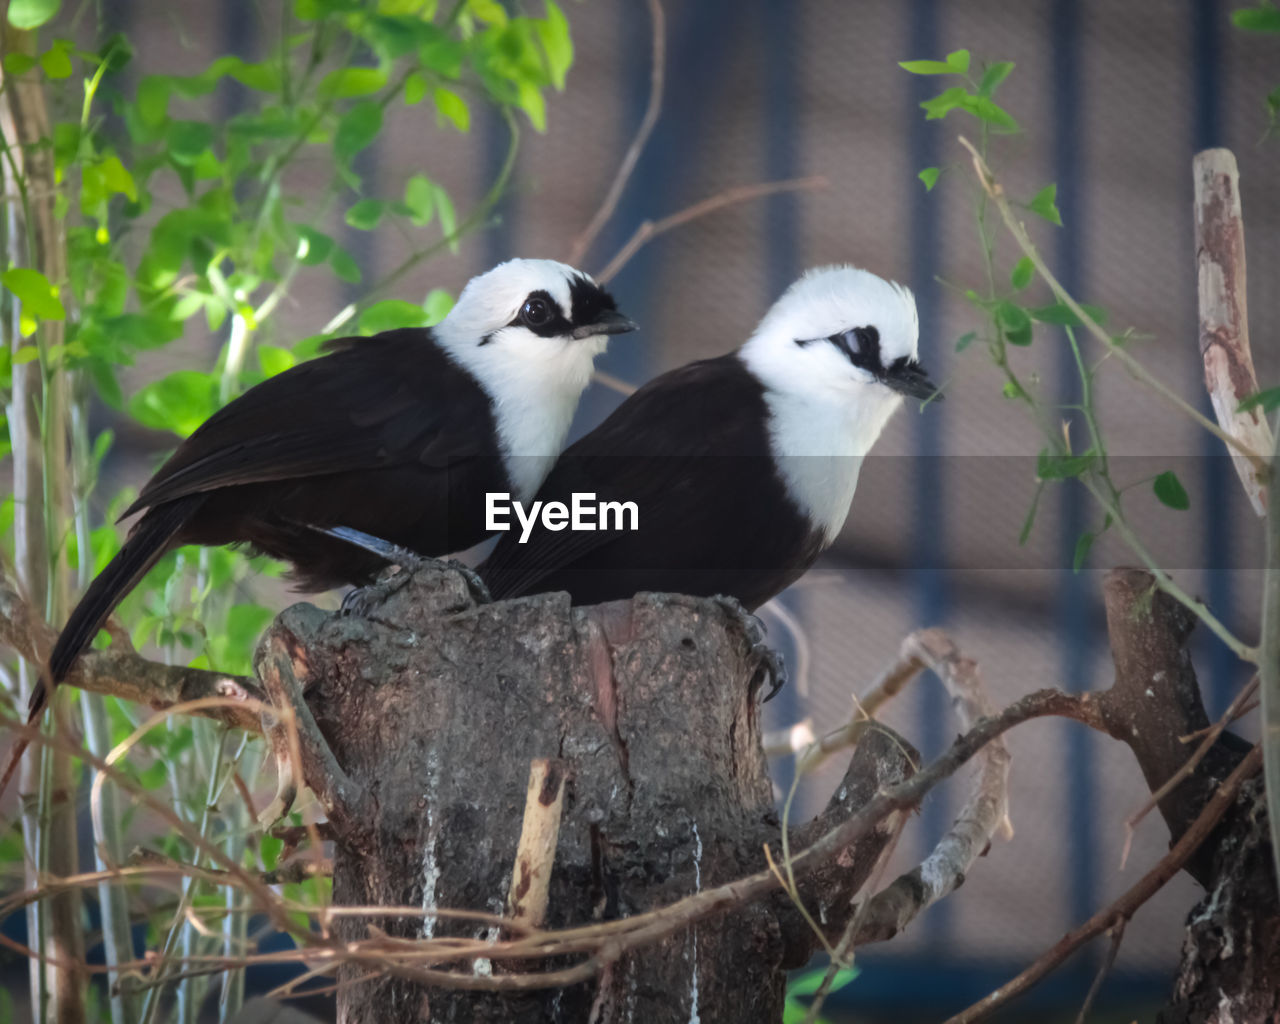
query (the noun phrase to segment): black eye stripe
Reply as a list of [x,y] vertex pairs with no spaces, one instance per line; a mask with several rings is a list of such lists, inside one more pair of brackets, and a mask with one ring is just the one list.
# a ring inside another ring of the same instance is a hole
[[[527,295],[514,319],[507,325],[511,327],[523,327],[542,337],[552,337],[566,335],[572,330],[559,305],[547,291],[539,289]],[[551,314],[544,322],[538,323],[530,322],[525,315],[527,304],[538,301],[543,302]]]

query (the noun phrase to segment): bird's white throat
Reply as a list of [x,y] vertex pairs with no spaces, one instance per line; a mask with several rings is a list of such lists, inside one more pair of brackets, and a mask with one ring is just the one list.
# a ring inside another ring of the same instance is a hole
[[848,396],[809,396],[766,390],[766,400],[770,412],[769,433],[775,462],[793,502],[823,534],[825,544],[830,545],[842,529],[854,495],[862,462],[901,400],[878,386],[868,386],[864,401],[850,401]]

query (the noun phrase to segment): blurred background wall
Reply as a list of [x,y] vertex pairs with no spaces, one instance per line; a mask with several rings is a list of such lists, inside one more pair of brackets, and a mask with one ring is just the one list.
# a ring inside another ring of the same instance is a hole
[[[597,271],[640,224],[742,183],[822,174],[828,187],[726,208],[651,242],[612,284],[621,306],[643,324],[641,335],[617,340],[603,367],[629,383],[736,346],[786,285],[807,266],[844,260],[911,285],[921,305],[922,361],[947,387],[946,403],[899,413],[866,470],[840,544],[781,601],[802,635],[767,614],[772,637],[803,670],[766,710],[772,728],[810,717],[818,729],[836,724],[913,627],[941,624],[981,666],[998,704],[1043,686],[1106,687],[1112,678],[1099,601],[1102,569],[1134,559],[1108,535],[1097,541],[1085,572],[1070,571],[1077,536],[1101,519],[1078,488],[1049,488],[1027,544],[1017,538],[1033,495],[1037,430],[1000,392],[1000,380],[979,344],[957,354],[955,341],[979,322],[957,291],[983,279],[973,219],[974,183],[955,136],[976,131],[972,119],[925,123],[919,104],[947,83],[906,75],[895,62],[967,48],[978,58],[1017,62],[1001,98],[1025,134],[994,142],[1005,184],[1025,198],[1053,180],[1065,226],[1031,225],[1052,266],[1077,297],[1106,307],[1112,328],[1136,327],[1138,354],[1181,394],[1207,410],[1197,353],[1191,155],[1205,146],[1231,146],[1240,161],[1255,359],[1264,386],[1280,380],[1274,333],[1280,321],[1280,142],[1263,143],[1263,95],[1280,81],[1277,41],[1234,31],[1227,2],[1208,0],[855,0],[667,0],[667,70],[662,117],[610,224],[584,262]],[[996,844],[962,889],[886,948],[868,950],[838,1005],[861,1021],[935,1019],[987,993],[1126,886],[1166,848],[1167,832],[1156,818],[1141,826],[1126,870],[1119,867],[1124,819],[1147,795],[1129,751],[1057,720],[1031,723],[1012,733],[1014,842]],[[545,135],[526,130],[512,191],[500,207],[500,223],[403,279],[393,295],[418,301],[434,286],[456,291],[471,275],[511,255],[562,257],[596,208],[640,120],[650,88],[650,25],[644,0],[588,0],[566,4],[577,55],[565,93],[552,100]],[[1136,487],[1131,512],[1157,555],[1246,639],[1256,639],[1261,532],[1219,448],[1112,365],[1100,372],[1099,405],[1123,481],[1175,468],[1191,495],[1191,510],[1174,513]],[[360,156],[370,192],[397,195],[415,171],[445,185],[461,210],[485,192],[506,150],[505,130],[496,118],[461,139],[422,108],[401,108],[380,144]],[[260,55],[274,3],[175,4],[158,0],[107,0],[107,16],[139,45],[134,72],[188,71],[216,52]],[[1180,877],[1132,922],[1099,1011],[1139,1017],[1166,992],[1195,885]],[[940,687],[925,679],[894,705],[888,720],[929,756],[958,731]],[[1090,949],[1016,1006],[1011,1020],[1048,1012],[1074,1015],[1104,950]],[[1048,397],[1070,401],[1076,390],[1063,332],[1044,328],[1016,364]],[[123,430],[101,494],[143,478],[172,438]],[[359,291],[301,290],[277,329],[284,340],[312,335]],[[963,798],[964,779],[932,796],[900,844],[903,865],[926,853]],[[1211,714],[1221,710],[1246,677],[1227,651],[1202,634],[1195,651]],[[402,259],[415,239],[351,230],[333,222],[370,281]],[[165,349],[136,367],[132,386],[213,352],[220,340],[191,334],[185,351]],[[616,391],[593,386],[576,429],[588,429],[620,400]],[[807,779],[800,793],[805,815],[823,804],[835,779]],[[927,195],[915,173],[928,165],[946,168],[937,190]],[[302,166],[288,185],[300,195],[317,184]],[[1000,236],[997,254],[1006,270],[1017,257]],[[230,88],[217,96],[225,115],[239,102]],[[780,761],[775,778],[787,787],[791,765]]]

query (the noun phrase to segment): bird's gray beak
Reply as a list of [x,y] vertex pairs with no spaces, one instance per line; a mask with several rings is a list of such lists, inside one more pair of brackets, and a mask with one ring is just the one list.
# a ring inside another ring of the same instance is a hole
[[583,340],[601,335],[610,335],[627,333],[638,329],[638,324],[624,315],[616,311],[605,311],[595,323],[577,327],[573,329],[571,336],[574,340]]
[[941,401],[943,397],[937,387],[929,378],[926,372],[918,363],[904,362],[890,367],[882,379],[889,388],[905,396],[925,400]]

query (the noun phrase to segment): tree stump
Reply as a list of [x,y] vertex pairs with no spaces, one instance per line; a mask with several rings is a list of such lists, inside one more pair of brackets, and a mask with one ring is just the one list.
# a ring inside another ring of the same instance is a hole
[[[563,778],[563,805],[544,925],[555,929],[633,915],[764,868],[763,844],[778,850],[779,826],[761,744],[758,657],[736,616],[715,601],[656,594],[592,608],[572,608],[563,593],[476,606],[460,576],[449,570],[430,568],[392,577],[372,591],[363,616],[341,617],[298,604],[281,615],[264,639],[259,661],[272,650],[288,652],[316,724],[354,791],[362,791],[358,810],[335,822],[334,904],[424,907],[422,919],[341,918],[336,927],[340,939],[366,938],[372,925],[396,937],[486,936],[487,925],[430,916],[435,907],[506,913],[532,760],[549,758]],[[424,986],[403,977],[346,970],[339,975],[339,1019],[350,1024],[443,1021],[539,1022],[632,1021],[768,1022],[781,1020],[786,969],[806,963],[817,942],[789,900],[782,892],[695,925],[655,945],[614,957],[597,977],[569,988],[495,992]],[[806,843],[910,771],[908,745],[873,731],[860,747],[832,803],[822,815],[793,832],[793,842]],[[849,919],[853,898],[887,838],[878,830],[853,845],[801,890],[810,911],[827,924]],[[529,974],[567,964],[474,962],[471,975]]]

